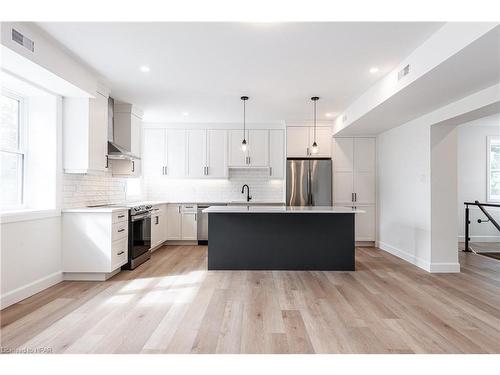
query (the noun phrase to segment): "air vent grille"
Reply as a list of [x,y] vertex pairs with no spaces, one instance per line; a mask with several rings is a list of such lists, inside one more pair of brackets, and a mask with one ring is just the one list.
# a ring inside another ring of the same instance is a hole
[[410,70],[410,66],[408,63],[403,69],[398,72],[398,81],[402,79],[405,76],[409,74]]
[[32,52],[34,52],[34,41],[26,37],[15,29],[12,29],[12,40]]

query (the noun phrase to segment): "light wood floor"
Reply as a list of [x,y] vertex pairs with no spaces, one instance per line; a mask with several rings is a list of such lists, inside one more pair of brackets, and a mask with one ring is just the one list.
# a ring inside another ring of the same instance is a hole
[[382,251],[371,248],[357,248],[357,272],[304,272],[266,271],[248,272],[206,271],[206,246],[169,246],[156,251],[150,261],[133,271],[122,272],[107,282],[63,282],[1,312],[1,344],[3,349],[49,348],[53,353],[500,353],[500,261],[472,254],[460,254],[462,274],[430,274]]

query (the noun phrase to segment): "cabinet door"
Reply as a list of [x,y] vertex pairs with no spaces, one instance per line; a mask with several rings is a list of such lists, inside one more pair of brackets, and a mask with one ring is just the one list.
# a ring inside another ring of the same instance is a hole
[[224,178],[228,176],[227,159],[227,130],[208,130],[207,133],[208,142],[207,159],[207,176],[211,177],[215,177]]
[[282,179],[284,176],[284,159],[285,155],[284,142],[284,130],[269,130],[269,155],[270,177],[273,178]]
[[333,138],[333,148],[334,170],[336,172],[352,172],[354,165],[354,145],[353,138]]
[[375,206],[357,206],[358,209],[365,211],[364,213],[356,214],[355,219],[355,241],[375,241]]
[[[332,129],[329,127],[316,127],[316,142],[318,146],[318,153],[309,155],[316,157],[331,157],[332,135]],[[309,138],[310,145],[308,146],[310,151],[314,140],[314,128],[312,127],[308,130],[310,131]]]
[[375,204],[375,176],[374,172],[354,172],[354,191],[356,194],[355,198],[355,202],[359,204]]
[[151,248],[155,247],[161,243],[161,236],[162,238],[161,227],[160,223],[161,221],[161,212],[159,211],[154,211],[152,212],[151,221]]
[[186,213],[182,213],[182,240],[197,240],[197,223],[196,212],[184,212]]
[[190,177],[200,178],[205,176],[206,158],[206,146],[207,142],[206,137],[206,130],[200,130],[187,130],[187,176]]
[[142,163],[144,176],[159,176],[163,175],[164,168],[166,165],[166,138],[164,129],[145,129],[143,136],[143,144]]
[[268,136],[268,130],[249,130],[248,142],[248,146],[249,166],[264,167],[268,166],[268,153],[269,149]]
[[96,171],[106,171],[107,139],[108,107],[108,98],[98,93],[96,93],[95,98],[89,100],[89,122],[90,120],[89,129],[89,169]]
[[167,240],[181,240],[181,205],[168,205],[167,208],[166,220],[167,222]]
[[375,148],[375,138],[354,138],[354,170],[358,172],[375,172],[375,161],[376,157]]
[[181,177],[185,177],[186,173],[186,131],[183,129],[167,129],[167,148],[166,146],[167,153],[166,174],[168,177],[172,177],[176,178]]
[[[242,142],[243,130],[229,130],[229,166],[236,167],[247,167],[247,160],[248,152],[242,151],[241,146]],[[245,138],[249,143],[248,131],[247,130]]]
[[353,172],[334,172],[333,176],[334,196],[334,202],[337,204],[350,204],[353,200],[354,187],[353,186]]
[[310,146],[309,141],[309,127],[287,127],[287,139],[286,143],[287,147],[287,157],[308,157],[308,150]]

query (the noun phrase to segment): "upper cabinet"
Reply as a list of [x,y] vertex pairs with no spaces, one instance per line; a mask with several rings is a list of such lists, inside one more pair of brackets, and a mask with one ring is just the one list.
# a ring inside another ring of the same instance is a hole
[[108,95],[106,89],[100,89],[93,98],[63,98],[63,164],[65,173],[78,173],[82,174],[90,172],[105,172],[109,166],[107,158],[107,139],[108,117]]
[[241,146],[243,130],[206,129],[146,128],[143,132],[143,144],[142,163],[145,176],[160,176],[178,178],[228,178],[228,168],[269,168],[269,178],[284,179],[285,146],[284,130],[278,129],[248,129],[244,135],[248,145],[246,151],[242,151]]
[[279,129],[275,130],[269,130],[269,177],[276,179],[280,179],[284,178],[285,147],[284,142],[284,131]]
[[245,131],[245,138],[247,142],[247,147],[246,151],[242,151],[243,130],[230,130],[229,145],[229,167],[269,167],[269,130],[265,129],[251,129]]
[[287,157],[301,157],[305,158],[310,157],[331,157],[331,147],[332,131],[331,127],[317,126],[316,131],[316,142],[318,146],[319,152],[315,154],[312,154],[311,149],[312,144],[314,141],[314,127],[310,126],[291,126],[287,128]]

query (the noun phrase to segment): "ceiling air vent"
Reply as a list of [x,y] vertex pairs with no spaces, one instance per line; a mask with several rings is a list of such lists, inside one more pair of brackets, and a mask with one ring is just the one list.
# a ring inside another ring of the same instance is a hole
[[24,47],[32,52],[34,52],[34,41],[26,37],[15,29],[12,29],[12,40],[17,43]]
[[410,70],[410,66],[408,63],[403,69],[398,72],[398,81],[402,79],[405,76],[409,74]]

